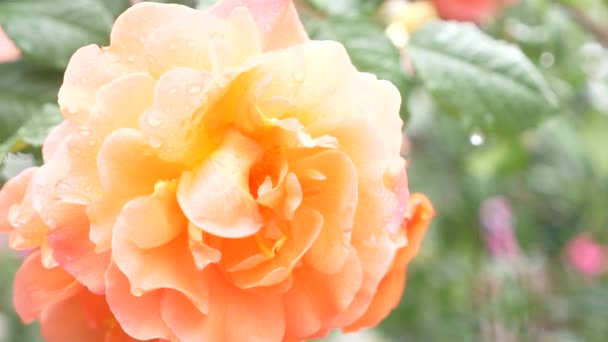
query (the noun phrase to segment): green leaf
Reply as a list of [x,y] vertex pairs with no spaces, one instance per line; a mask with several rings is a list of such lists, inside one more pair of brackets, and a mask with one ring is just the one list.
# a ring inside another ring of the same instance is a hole
[[107,10],[111,13],[113,17],[117,17],[130,7],[131,4],[129,0],[96,0],[106,7]]
[[332,16],[337,16],[356,17],[370,14],[378,8],[382,4],[382,0],[307,0],[308,3],[317,10],[324,12]]
[[544,115],[554,109],[557,101],[555,96],[538,70],[517,47],[496,40],[486,35],[473,25],[453,22],[434,22],[417,31],[411,39],[407,50],[417,75],[432,95],[443,111],[460,117],[462,122],[467,129],[510,134],[517,133],[538,123]]
[[198,0],[196,8],[201,9],[205,9],[209,7],[210,7],[218,1],[216,0]]
[[390,81],[398,88],[402,96],[401,115],[406,120],[407,112],[405,97],[409,88],[409,80],[402,66],[399,52],[386,36],[383,31],[368,20],[363,18],[343,18],[331,17],[325,20],[304,16],[304,23],[311,38],[318,40],[332,40],[340,42],[344,45],[350,56],[353,63],[359,71],[374,73],[378,78]]
[[93,0],[2,0],[0,4],[0,23],[6,32],[20,49],[25,57],[39,63],[62,69],[66,67],[70,57],[78,48],[93,43],[101,45],[107,45],[113,20],[112,6],[104,5],[101,1]]
[[161,3],[171,3],[184,5],[195,8],[194,7],[197,5],[197,0],[145,0],[145,1]]
[[47,128],[56,124],[58,110],[56,106],[58,89],[61,83],[61,74],[57,72],[51,72],[22,61],[21,62],[0,64],[0,117],[0,160],[4,159],[8,151],[17,151],[29,145],[40,145]]

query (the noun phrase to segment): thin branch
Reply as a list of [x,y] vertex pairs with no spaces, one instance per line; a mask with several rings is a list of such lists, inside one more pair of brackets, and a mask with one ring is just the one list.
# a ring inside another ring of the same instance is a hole
[[571,17],[584,29],[590,33],[602,46],[608,48],[608,27],[601,26],[597,23],[584,12],[581,10],[573,6],[568,4],[561,0],[553,1],[566,10]]

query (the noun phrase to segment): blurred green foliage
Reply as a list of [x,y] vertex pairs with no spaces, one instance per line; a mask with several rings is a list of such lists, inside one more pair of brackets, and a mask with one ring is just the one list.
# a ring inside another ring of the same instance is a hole
[[[608,52],[601,34],[607,34],[608,0],[565,1],[525,0],[478,27],[465,23],[435,22],[410,33],[408,44],[401,50],[393,46],[383,31],[388,24],[380,14],[381,0],[302,0],[295,3],[312,38],[343,41],[356,67],[393,82],[403,94],[402,114],[406,120],[408,171],[412,191],[429,194],[438,214],[427,234],[422,250],[409,269],[407,287],[401,304],[380,327],[380,332],[397,341],[605,341],[608,334],[608,280],[606,273],[593,277],[581,275],[568,262],[565,250],[573,237],[582,232],[590,232],[600,243],[608,244]],[[0,24],[23,52],[24,58],[16,63],[0,64],[0,156],[4,181],[32,163],[40,163],[39,147],[49,128],[58,122],[56,99],[62,71],[76,47],[92,43],[106,44],[112,21],[129,3],[125,0],[0,0]],[[0,252],[0,322],[8,322],[6,329],[0,324],[0,342],[37,341],[37,327],[24,328],[11,312],[10,286],[19,259],[7,252]],[[489,241],[488,224],[484,222],[481,207],[491,198],[504,200],[513,218],[513,251],[501,254]],[[214,0],[182,1],[188,6],[208,7]]]

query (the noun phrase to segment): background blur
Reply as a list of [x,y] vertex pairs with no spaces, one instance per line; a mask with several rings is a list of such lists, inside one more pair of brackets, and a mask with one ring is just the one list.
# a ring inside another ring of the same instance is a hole
[[[405,97],[402,110],[407,135],[403,151],[409,161],[410,188],[429,195],[438,213],[426,236],[421,252],[410,267],[405,295],[400,305],[378,329],[354,335],[329,337],[334,341],[607,341],[608,337],[608,0],[445,0],[423,1],[335,0],[295,1],[312,38],[343,41],[358,68],[394,82]],[[0,25],[16,44],[0,36],[0,91],[0,134],[1,184],[22,169],[40,161],[39,147],[48,128],[60,121],[55,96],[68,58],[77,47],[90,43],[106,44],[113,17],[129,5],[127,0],[0,0]],[[24,327],[11,311],[11,279],[23,255],[6,250],[6,237],[0,237],[0,342],[40,341],[36,326]],[[77,33],[52,26],[64,20],[76,21]],[[202,9],[214,1],[180,1]],[[437,22],[440,18],[459,22]]]

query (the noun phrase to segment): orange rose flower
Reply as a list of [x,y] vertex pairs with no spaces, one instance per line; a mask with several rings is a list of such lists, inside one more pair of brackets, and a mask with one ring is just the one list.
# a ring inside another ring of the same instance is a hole
[[[17,278],[15,304],[24,321],[39,320],[48,341],[94,341],[90,333],[105,341],[139,340],[202,341],[293,341],[324,336],[333,328],[351,331],[377,324],[400,301],[407,264],[415,254],[433,210],[423,195],[409,195],[404,161],[399,154],[402,139],[399,92],[392,84],[356,70],[341,44],[309,40],[290,0],[223,0],[205,12],[182,6],[150,3],[137,4],[117,19],[109,47],[88,46],[77,51],[70,61],[58,99],[65,121],[51,132],[43,147],[44,166],[28,169],[8,183],[0,194],[0,230],[8,231],[14,249],[39,249],[24,265]],[[82,329],[84,317],[77,311],[93,312],[94,319]],[[45,291],[31,284],[41,279]],[[59,312],[51,320],[48,311]]]

